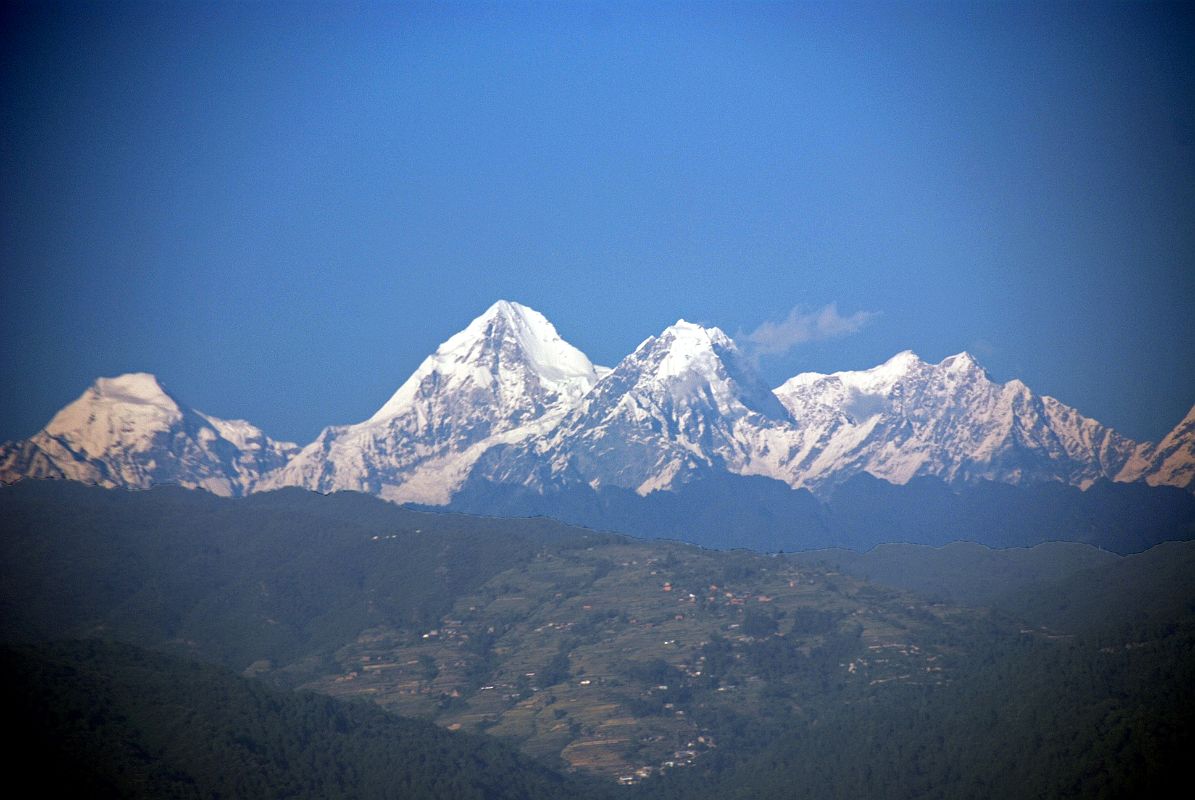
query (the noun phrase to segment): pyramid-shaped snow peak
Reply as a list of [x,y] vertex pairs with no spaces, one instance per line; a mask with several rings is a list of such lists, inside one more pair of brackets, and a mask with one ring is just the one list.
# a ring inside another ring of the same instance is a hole
[[445,503],[462,481],[477,457],[493,444],[514,442],[553,427],[585,395],[598,379],[593,365],[583,353],[561,338],[553,325],[541,313],[515,302],[499,301],[437,348],[370,419],[355,425],[328,428],[270,481],[275,485],[299,485],[320,491],[347,490],[368,491],[398,502]]
[[605,406],[617,406],[623,396],[633,397],[636,403],[656,406],[668,414],[682,408],[692,409],[703,408],[705,413],[735,417],[751,414],[774,420],[787,420],[790,416],[727,335],[716,327],[705,328],[682,319],[659,334],[644,341],[633,353],[618,364],[587,405],[591,413]]
[[435,395],[477,391],[488,395],[500,408],[494,419],[499,419],[528,400],[544,406],[579,399],[596,381],[594,366],[583,353],[561,338],[553,325],[539,312],[517,303],[500,300],[439,347],[371,418],[370,422],[382,421],[409,411],[413,405]]
[[181,421],[183,414],[182,408],[162,387],[154,375],[147,373],[131,373],[109,378],[99,378],[76,400],[57,413],[46,427],[45,432],[73,450],[88,457],[99,457],[116,449],[146,449],[153,437]]
[[263,473],[279,468],[297,448],[288,443],[274,441],[245,421],[214,418],[179,404],[149,373],[131,373],[109,378],[100,378],[80,397],[57,413],[42,431],[24,441],[5,444],[0,451],[0,479],[7,483],[20,478],[63,478],[112,487],[142,489],[165,483],[204,488],[221,495],[239,495],[253,489]]

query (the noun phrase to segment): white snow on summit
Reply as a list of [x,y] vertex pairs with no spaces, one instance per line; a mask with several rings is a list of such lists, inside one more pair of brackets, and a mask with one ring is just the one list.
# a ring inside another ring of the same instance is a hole
[[76,401],[59,411],[46,426],[45,434],[77,452],[91,458],[99,457],[115,448],[126,448],[140,452],[153,445],[148,432],[163,430],[181,421],[183,414],[179,405],[162,389],[155,376],[147,373],[130,373],[111,378],[100,378]]
[[548,485],[582,484],[628,488],[642,495],[670,488],[698,471],[722,469],[742,474],[759,474],[752,461],[762,431],[791,422],[786,411],[739,354],[736,345],[718,328],[706,328],[681,320],[655,337],[650,337],[599,381],[556,430],[514,447],[496,450],[477,465],[482,477],[498,483],[514,483],[543,491]]
[[768,477],[824,495],[858,472],[900,484],[925,475],[953,483],[987,480],[1013,484],[1055,480],[1084,488],[1103,479],[1195,488],[1195,408],[1162,442],[1138,444],[1053,398],[1034,394],[1022,381],[994,382],[970,354],[963,352],[931,365],[907,350],[868,370],[798,374],[772,391],[725,333],[682,320],[647,339],[613,368],[596,367],[539,312],[517,303],[500,300],[437,348],[368,420],[328,428],[304,448],[272,440],[251,423],[208,416],[180,404],[147,372],[100,379],[30,439],[0,445],[0,483],[31,477],[63,478],[113,487],[140,488],[168,482],[230,496],[292,485],[319,491],[350,490],[372,493],[390,501],[446,505],[471,478],[537,492],[578,486],[627,488],[642,495],[672,489],[705,473]]
[[572,401],[579,399],[596,381],[595,367],[583,353],[561,338],[552,324],[539,312],[514,302],[500,300],[462,330],[445,341],[367,422],[379,422],[404,413],[416,400],[421,388],[432,374],[439,382],[464,384],[469,382],[479,386],[494,384],[507,400],[518,401],[526,388],[517,381],[502,383],[506,377],[501,368],[516,365],[499,363],[502,353],[485,349],[493,345],[495,337],[501,337],[514,347],[519,368],[529,372],[544,392]]
[[1051,397],[1035,396],[1022,382],[994,383],[970,354],[960,353],[930,365],[908,350],[871,369],[828,374],[807,373],[795,376],[775,390],[799,424],[779,467],[790,485],[820,489],[863,471],[898,484],[926,474],[948,481],[992,480],[1013,483],[1041,480],[1060,480],[1084,487],[1098,479],[1117,475],[1135,444]]
[[595,368],[584,354],[562,339],[544,315],[519,303],[499,301],[436,349],[369,420],[353,425],[328,428],[287,465],[265,481],[266,486],[298,485],[324,492],[344,489],[369,492],[397,502],[447,503],[479,456],[495,444],[515,442],[551,428],[598,380]]
[[219,495],[237,495],[252,491],[261,475],[282,465],[298,447],[269,439],[263,432],[245,421],[218,419],[181,406],[150,373],[131,373],[111,378],[100,378],[80,397],[57,413],[42,431],[25,441],[5,444],[0,450],[0,481],[11,482],[24,477],[69,479],[110,487],[143,488],[166,483],[205,489]]

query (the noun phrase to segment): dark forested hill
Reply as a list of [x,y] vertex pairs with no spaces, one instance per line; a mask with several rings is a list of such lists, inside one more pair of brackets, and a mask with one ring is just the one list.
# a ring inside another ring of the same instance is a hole
[[38,795],[57,796],[144,798],[393,798],[397,800],[544,800],[606,796],[599,786],[556,773],[491,738],[449,733],[428,722],[394,717],[369,704],[340,702],[317,694],[282,691],[209,665],[202,665],[125,645],[92,641],[0,649],[0,684],[3,688],[10,764],[41,765],[36,780]]
[[866,552],[841,549],[807,551],[791,556],[801,563],[830,565],[858,577],[884,585],[911,591],[943,601],[969,606],[1000,606],[1007,598],[1065,578],[1076,572],[1120,562],[1123,557],[1090,545],[1073,542],[1046,542],[1030,548],[992,548],[970,541],[958,541],[936,547],[903,543],[882,544]]
[[1032,634],[986,636],[967,642],[969,655],[948,684],[931,690],[911,684],[811,716],[755,722],[759,746],[740,759],[716,757],[643,786],[652,800],[754,800],[758,798],[1025,798],[1111,798],[1169,796],[1186,771],[1195,735],[1195,619],[1190,613],[1165,625],[1143,624],[1076,639],[1053,639]]
[[172,487],[132,493],[65,482],[25,481],[0,491],[0,639],[14,641],[57,637],[102,636],[196,655],[240,670],[262,659],[303,672],[318,668],[317,660],[374,624],[417,629],[434,623],[461,594],[475,590],[492,576],[525,560],[547,543],[559,548],[584,547],[603,537],[546,520],[494,520],[412,512],[368,496],[348,493],[327,497],[301,490],[287,490],[235,500]]
[[866,553],[844,550],[812,551],[791,556],[800,563],[824,565],[884,586],[911,591],[930,598],[961,605],[997,608],[1026,622],[1066,633],[1092,632],[1122,625],[1175,618],[1195,608],[1195,541],[1166,542],[1140,553],[1122,556],[1075,542],[1049,542],[1030,548],[991,549],[971,542],[956,542],[939,548],[904,544],[881,545]]
[[1051,581],[1043,581],[1025,591],[1000,598],[997,605],[1020,618],[1058,631],[1081,633],[1144,625],[1170,625],[1173,621],[1195,612],[1195,542],[1167,542],[1144,552],[1127,556],[1103,565],[1076,571]]

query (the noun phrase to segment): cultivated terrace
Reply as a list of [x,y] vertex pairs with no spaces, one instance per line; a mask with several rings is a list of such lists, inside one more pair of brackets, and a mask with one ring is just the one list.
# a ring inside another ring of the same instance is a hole
[[[812,718],[829,703],[857,703],[897,685],[934,686],[950,679],[952,659],[964,654],[967,627],[977,624],[975,615],[878,588],[818,566],[799,566],[785,557],[708,551],[672,542],[637,542],[611,537],[587,547],[542,549],[532,560],[494,576],[476,592],[463,597],[431,627],[405,630],[383,627],[369,629],[335,654],[336,671],[311,682],[307,687],[341,697],[364,697],[402,715],[427,717],[453,730],[483,731],[517,742],[526,752],[569,767],[632,783],[659,772],[686,767],[734,738],[752,736],[753,720],[795,715]],[[376,538],[378,549],[393,545],[384,537]]]

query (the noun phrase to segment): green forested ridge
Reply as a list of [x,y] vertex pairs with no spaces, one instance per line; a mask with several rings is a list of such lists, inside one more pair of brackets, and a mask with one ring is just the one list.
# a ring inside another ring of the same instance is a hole
[[460,800],[580,798],[605,796],[601,786],[551,771],[491,738],[449,733],[428,722],[398,718],[367,704],[342,702],[311,693],[285,691],[239,677],[219,667],[198,664],[120,644],[90,641],[0,649],[11,764],[53,765],[37,777],[38,793],[48,796],[159,798],[374,798]]
[[1165,542],[1141,553],[1119,556],[1081,543],[1049,542],[1030,548],[995,550],[970,542],[957,542],[939,548],[902,544],[883,545],[865,553],[839,550],[813,551],[792,556],[801,563],[826,565],[872,582],[963,605],[997,608],[1030,623],[1069,633],[1108,628],[1113,625],[1175,618],[1185,612],[1195,597],[1195,541]]
[[643,786],[651,798],[968,798],[1076,797],[1103,798],[1166,796],[1171,784],[1183,775],[1195,735],[1195,617],[1188,613],[1178,622],[1121,627],[1084,638],[1060,640],[1033,635],[992,634],[969,642],[970,654],[947,685],[931,688],[907,685],[870,696],[866,701],[835,706],[833,695],[825,696],[826,705],[804,716],[739,721],[745,736],[756,744],[744,758],[722,753]]
[[[573,529],[545,520],[496,520],[413,513],[361,496],[283,492],[233,501],[174,489],[129,493],[32,482],[0,490],[0,630],[7,641],[94,636],[193,655],[284,684],[373,701],[392,711],[499,736],[552,765],[638,783],[618,792],[659,798],[1128,796],[1151,793],[1163,778],[1180,773],[1195,719],[1195,545],[1174,542],[1125,558],[1065,544],[1002,552],[962,544],[940,549],[889,547],[869,553],[780,556],[714,551]],[[160,658],[92,644],[6,655],[12,675],[13,703],[75,732],[32,740],[31,749],[64,748],[64,764],[88,758],[85,779],[153,787],[153,797],[187,790],[189,770],[227,770],[222,796],[334,796],[368,773],[369,751],[357,752],[356,726],[381,724],[330,700],[276,693],[259,684],[224,692],[237,716],[177,698],[154,705],[187,708],[186,724],[132,724],[144,716],[166,720],[120,686]],[[198,681],[203,695],[230,676],[172,662],[161,691]],[[286,737],[274,737],[275,697],[315,704],[316,710],[287,712]],[[392,769],[446,771],[445,761],[407,755]],[[311,751],[339,753],[334,759],[295,754],[330,730],[342,738]],[[508,762],[514,773],[560,781],[539,764]],[[483,738],[445,740],[484,754]],[[209,739],[232,749],[204,762]],[[99,708],[78,709],[88,697],[105,698]]]
[[1127,556],[1115,562],[1077,571],[1052,581],[1043,581],[1023,592],[1001,598],[999,606],[1019,617],[1057,630],[1070,632],[1101,631],[1125,625],[1169,624],[1195,609],[1195,542],[1164,542],[1145,552]]
[[6,640],[88,635],[109,637],[155,647],[169,647],[239,669],[263,658],[302,672],[319,667],[316,661],[373,624],[420,629],[436,621],[460,594],[474,590],[494,574],[522,562],[547,542],[558,548],[579,547],[602,537],[546,520],[493,520],[411,512],[362,494],[323,496],[294,489],[235,500],[169,486],[135,494],[62,482],[25,481],[0,491],[0,637]]
[[994,549],[971,541],[957,541],[937,547],[903,543],[883,544],[865,552],[840,549],[807,551],[793,555],[802,563],[830,565],[863,579],[968,606],[989,606],[999,603],[1009,596],[1052,581],[1064,579],[1077,571],[1119,562],[1121,558],[1115,554],[1084,543],[1056,541],[1042,543],[1031,548]]

